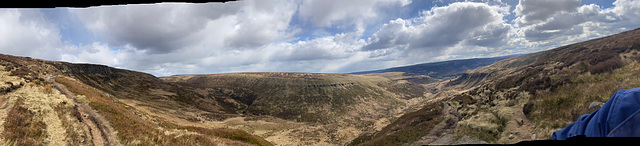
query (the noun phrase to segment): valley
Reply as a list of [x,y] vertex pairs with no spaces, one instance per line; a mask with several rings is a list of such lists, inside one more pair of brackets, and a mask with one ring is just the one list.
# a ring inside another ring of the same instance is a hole
[[552,132],[571,123],[579,116],[596,110],[588,108],[591,103],[605,102],[616,90],[640,87],[640,28],[610,36],[525,55],[491,58],[488,62],[470,61],[478,64],[458,63],[437,63],[422,65],[437,68],[432,71],[426,70],[402,71],[395,69],[349,74],[261,72],[185,75],[158,77],[146,73],[92,64],[77,64],[6,55],[0,55],[0,131],[0,145],[40,144],[49,145],[297,145],[405,145],[493,143],[498,144],[511,144],[523,141],[549,139]]
[[[431,129],[439,122],[430,119],[437,119],[448,122],[448,126],[455,127],[441,132],[436,140],[437,144],[489,143],[510,144],[522,141],[551,139],[551,134],[576,120],[581,115],[593,112],[600,107],[588,108],[593,104],[606,102],[616,91],[623,89],[638,88],[640,84],[638,79],[640,47],[640,29],[636,29],[610,36],[568,45],[545,51],[514,57],[497,62],[491,65],[468,71],[459,77],[449,82],[433,97],[435,102],[426,103],[425,107],[430,107],[407,113],[385,128],[390,129],[362,135],[350,144],[355,145],[373,145],[383,143],[392,145],[417,144],[412,142],[426,141],[430,139],[424,129],[418,132],[412,130],[416,128]],[[442,110],[446,107],[452,107],[448,112],[455,116],[448,117],[443,114],[438,115],[434,109]],[[449,94],[442,94],[453,91],[460,91]]]

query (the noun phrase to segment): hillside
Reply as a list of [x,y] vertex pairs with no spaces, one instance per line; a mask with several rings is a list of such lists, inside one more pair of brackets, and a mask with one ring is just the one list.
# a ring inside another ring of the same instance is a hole
[[[295,73],[241,73],[175,76],[159,78],[146,73],[114,68],[102,65],[66,63],[6,55],[0,55],[0,62],[3,68],[0,105],[2,114],[0,124],[1,144],[110,145],[207,145],[215,144],[232,145],[256,144],[261,145],[340,145],[353,139],[362,132],[379,130],[402,113],[415,108],[435,92],[440,81],[423,75],[410,75],[403,73],[390,73],[359,75],[337,74]],[[19,123],[31,125],[21,129]]]
[[[227,98],[230,104],[235,105],[236,112],[242,115],[266,115],[292,121],[334,127],[326,130],[335,130],[339,133],[344,129],[352,129],[347,132],[358,133],[376,126],[380,126],[379,120],[390,119],[405,109],[424,100],[426,96],[430,94],[422,84],[414,83],[421,80],[416,79],[408,80],[404,78],[390,78],[368,75],[301,73],[229,73],[227,74],[193,75],[186,75],[165,77],[161,78],[168,82],[177,84],[205,97]],[[353,138],[357,135],[344,135],[325,141],[334,144],[343,143],[345,139]]]
[[446,61],[420,64],[398,67],[391,68],[379,70],[369,71],[355,72],[350,74],[368,74],[375,73],[398,72],[402,72],[410,74],[421,75],[426,75],[435,78],[448,78],[455,77],[461,75],[467,71],[470,70],[489,65],[501,60],[517,56],[520,55],[507,55],[509,56],[504,56],[489,58],[479,58],[456,60]]
[[[424,87],[417,84],[394,82],[386,78],[375,76],[362,76],[342,74],[289,73],[233,73],[229,74],[197,75],[164,77],[163,80],[179,84],[186,87],[193,87],[200,95],[212,97],[221,97],[226,96],[237,101],[239,113],[255,115],[270,115],[289,120],[309,122],[334,123],[344,115],[348,117],[354,117],[358,115],[368,114],[378,118],[382,115],[357,110],[372,104],[381,104],[379,109],[370,109],[376,111],[390,111],[397,107],[405,105],[404,100],[422,97],[424,93]],[[405,86],[411,86],[412,91],[404,90]],[[357,107],[361,103],[363,107]]]
[[[514,143],[525,140],[539,139],[550,139],[552,132],[561,128],[575,121],[580,115],[590,113],[598,107],[589,109],[589,105],[606,102],[617,90],[640,87],[640,29],[635,29],[610,36],[564,46],[549,50],[506,59],[488,66],[469,71],[456,79],[446,83],[446,87],[424,106],[425,108],[405,114],[388,126],[377,132],[367,133],[352,141],[350,145],[367,145],[385,143],[391,145],[451,144],[476,143]],[[423,129],[417,132],[413,129]]]
[[191,101],[180,98],[188,98],[188,93],[177,92],[178,96],[161,97],[152,96],[158,92],[136,92],[131,89],[166,89],[170,92],[178,89],[168,90],[174,86],[160,82],[160,80],[150,75],[142,73],[111,68],[105,66],[67,63],[4,55],[0,55],[0,73],[2,82],[0,100],[0,145],[219,145],[272,145],[271,143],[259,137],[237,129],[195,126],[169,121],[164,118],[152,115],[147,111],[128,105],[124,100],[129,99],[153,103],[162,101],[166,103],[160,105],[183,105],[179,107],[171,107],[166,110],[173,110],[181,108],[196,108],[186,104]]

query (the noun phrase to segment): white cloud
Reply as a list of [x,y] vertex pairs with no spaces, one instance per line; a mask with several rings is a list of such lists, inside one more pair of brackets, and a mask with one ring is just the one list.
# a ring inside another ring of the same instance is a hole
[[421,28],[417,28],[411,25],[411,21],[406,21],[400,18],[397,19],[389,21],[389,23],[383,25],[381,29],[372,36],[368,41],[369,44],[362,49],[367,50],[372,50],[388,48],[401,47],[406,47],[411,39],[414,39],[418,32],[423,30],[424,28],[417,26]]
[[[612,4],[616,6],[609,11],[613,12],[618,19],[612,21],[618,21],[618,25],[614,25],[619,28],[623,28],[630,29],[638,28],[640,24],[640,0],[617,0]],[[613,17],[615,16],[610,16]]]
[[335,25],[336,22],[348,20],[353,22],[354,19],[370,18],[378,16],[378,10],[379,8],[392,3],[398,3],[402,6],[407,5],[412,2],[405,0],[378,0],[374,1],[368,0],[352,0],[348,1],[336,0],[304,0],[300,6],[300,13],[299,17],[303,19],[308,19],[313,25],[321,27],[326,27],[330,26]]
[[554,15],[558,13],[575,11],[580,4],[580,0],[520,0],[519,4],[516,6],[515,13],[521,17],[515,19],[516,25],[519,26],[523,26],[530,25],[536,23],[543,22],[550,18]]
[[103,64],[113,66],[121,65],[117,56],[117,52],[107,47],[106,44],[95,42],[89,45],[76,45],[61,41],[61,36],[60,29],[53,23],[48,21],[40,9],[6,9],[0,11],[0,33],[0,49],[1,53],[13,55],[24,56],[57,61],[65,61],[81,63],[92,63]]
[[412,2],[408,0],[350,0],[346,1],[342,0],[304,0],[299,7],[299,14],[298,16],[303,22],[312,24],[312,26],[319,28],[327,27],[346,28],[353,27],[354,29],[350,37],[359,37],[365,30],[369,24],[378,20],[382,14],[381,9],[388,7],[404,7]]
[[640,23],[640,1],[623,0],[619,0],[613,3],[615,6],[611,8],[603,9],[600,6],[593,4],[579,6],[579,1],[551,1],[553,2],[521,0],[515,11],[517,15],[515,22],[520,32],[519,37],[525,38],[523,41],[530,46],[533,46],[534,50],[547,49],[576,42],[612,34],[631,29],[637,28]]
[[2,9],[0,12],[0,51],[7,54],[32,57],[46,59],[56,60],[60,58],[60,53],[64,46],[60,39],[60,31],[55,25],[47,21],[46,20],[40,10],[36,9],[25,9],[21,10],[15,9]]
[[245,5],[238,14],[235,15],[237,24],[234,26],[233,30],[226,35],[224,41],[225,47],[245,49],[250,48],[248,49],[259,47],[275,41],[285,40],[291,37],[295,33],[288,29],[290,21],[296,10],[297,4],[291,1],[275,1],[257,0],[255,1],[244,1]]
[[79,63],[94,63],[106,65],[111,66],[120,66],[119,58],[117,56],[117,52],[108,48],[107,44],[103,44],[96,42],[92,44],[88,45],[83,45],[78,47],[74,46],[69,46],[75,48],[73,49],[80,52],[69,52],[61,55],[61,60],[64,61]]
[[206,27],[207,22],[229,15],[235,14],[241,6],[237,1],[223,4],[218,3],[194,4],[160,3],[162,4],[144,5],[110,6],[79,9],[69,9],[70,12],[78,16],[90,30],[97,34],[108,43],[111,47],[119,47],[127,45],[131,45],[136,48],[144,50],[149,50],[149,53],[168,53],[182,48],[182,46],[201,41],[199,36],[192,36]]
[[235,71],[295,71],[318,72],[339,72],[349,70],[349,68],[336,67],[335,65],[351,58],[358,53],[357,51],[364,43],[364,39],[357,42],[351,42],[347,43],[339,41],[335,38],[341,35],[324,37],[306,41],[300,41],[293,43],[272,43],[255,49],[235,50],[226,51],[222,54],[206,57],[201,60],[200,67],[210,69],[214,68],[221,71],[228,69]]
[[423,12],[425,14],[424,21],[425,30],[420,34],[418,39],[414,41],[414,47],[418,48],[427,47],[448,47],[467,40],[469,44],[481,46],[495,44],[492,42],[488,42],[485,40],[504,41],[510,32],[511,26],[507,24],[503,19],[504,15],[499,12],[507,8],[496,6],[492,6],[482,3],[454,3],[444,7],[440,7],[432,8],[432,10]]
[[514,35],[513,28],[503,20],[504,15],[500,13],[509,8],[498,6],[492,6],[482,3],[460,2],[462,3],[454,3],[447,6],[439,7],[434,7],[428,11],[423,11],[420,17],[409,20],[398,19],[390,21],[386,24],[367,41],[367,45],[362,49],[366,50],[391,49],[404,50],[402,58],[413,60],[412,62],[423,62],[429,58],[437,57],[446,54],[445,50],[451,47],[458,46],[463,46],[470,50],[477,47],[498,47],[505,46]]
[[[250,54],[251,50],[292,36],[288,28],[289,21],[296,10],[296,4],[289,1],[241,1],[243,2],[195,4],[166,4],[118,6],[87,8],[89,9],[73,9],[69,11],[79,17],[91,31],[98,34],[112,48],[120,48],[118,52],[110,51],[116,57],[120,67],[152,73],[158,75],[165,75],[197,72],[201,73],[228,72],[224,70],[205,68],[212,64],[219,66],[258,63],[254,58],[261,58],[259,54]],[[88,61],[87,58],[81,58],[78,54],[72,55],[67,54],[65,59],[77,62]],[[97,63],[102,63],[107,60],[93,60]],[[224,60],[217,60],[212,58],[227,58]],[[100,53],[106,53],[110,50],[105,50]],[[231,59],[227,56],[236,56]]]
[[[119,46],[120,51],[105,50],[77,53],[89,56],[104,53],[111,53],[110,57],[116,57],[115,61],[96,58],[93,62],[116,64],[123,68],[128,68],[160,75],[166,75],[192,73],[206,73],[244,71],[280,71],[337,72],[350,70],[343,67],[355,60],[363,60],[369,53],[356,52],[364,44],[364,40],[358,40],[350,33],[341,33],[334,36],[326,36],[304,41],[291,41],[297,30],[290,27],[291,20],[300,4],[293,1],[244,1],[239,3],[236,11],[213,18],[201,20],[205,15],[191,9],[192,5],[180,5],[174,4],[157,7],[138,6],[116,7],[101,7],[83,10],[71,10],[83,20],[89,29],[108,39],[107,43],[112,47]],[[67,55],[64,59],[76,62],[91,61],[78,55]],[[351,13],[349,17],[330,18],[331,23],[344,22],[357,16]],[[177,26],[189,23],[190,27]],[[117,18],[129,18],[122,20],[110,20]],[[145,42],[157,42],[157,44],[145,44]],[[139,29],[147,24],[148,28]],[[177,27],[173,30],[162,30],[172,28]],[[407,5],[406,1],[399,4]],[[171,17],[172,16],[181,16],[181,18]],[[378,2],[378,4],[389,2]],[[142,37],[135,39],[131,37]]]

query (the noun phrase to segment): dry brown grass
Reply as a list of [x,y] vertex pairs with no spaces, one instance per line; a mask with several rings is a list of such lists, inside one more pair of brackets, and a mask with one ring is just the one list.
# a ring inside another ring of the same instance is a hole
[[427,134],[433,127],[444,119],[443,115],[441,113],[443,109],[441,104],[434,103],[430,103],[423,108],[418,111],[414,112],[408,113],[400,117],[394,122],[390,124],[384,128],[380,131],[374,134],[368,134],[362,135],[352,141],[349,145],[366,145],[364,146],[373,145],[403,145],[417,140],[421,137]]
[[44,89],[43,89],[45,93],[51,94],[52,92],[53,94],[53,90],[54,90],[51,84],[52,83],[47,83],[46,85],[45,83]]
[[[56,82],[60,83],[66,86],[69,90],[77,95],[84,95],[90,106],[107,119],[112,127],[117,131],[117,135],[120,142],[126,145],[215,145],[222,144],[239,145],[245,143],[263,145],[272,145],[260,138],[242,131],[225,129],[211,129],[196,127],[185,127],[160,120],[158,125],[153,124],[149,121],[145,121],[134,114],[129,110],[135,110],[119,102],[114,102],[114,100],[100,93],[95,89],[89,87],[79,82],[66,78],[56,78]],[[196,132],[199,134],[166,135],[163,130],[159,130],[164,128],[169,129],[184,129]]]
[[46,137],[46,124],[42,120],[37,118],[35,113],[22,106],[24,105],[22,99],[18,99],[10,110],[5,120],[4,126],[4,130],[3,135],[6,141],[11,145],[43,145],[43,142]]
[[[617,91],[623,89],[635,88],[640,87],[640,64],[634,62],[621,68],[610,72],[606,72],[598,74],[582,74],[570,79],[573,83],[560,86],[558,90],[554,91],[539,91],[538,93],[530,103],[527,116],[538,122],[540,127],[560,128],[565,126],[576,120],[580,115],[593,112],[587,108],[590,103],[596,101],[605,102]],[[558,111],[565,111],[563,112],[556,112]]]
[[472,116],[472,117],[459,122],[454,134],[456,138],[460,138],[464,136],[472,136],[491,143],[495,143],[499,138],[501,133],[503,132],[508,120],[506,117],[499,116],[497,112],[490,113],[488,112],[481,112]]
[[[386,117],[397,114],[387,111],[398,107],[407,106],[407,99],[424,97],[425,89],[420,85],[413,83],[399,83],[380,76],[371,76],[340,74],[294,73],[275,73],[241,73],[175,76],[161,78],[166,81],[176,83],[188,87],[199,88],[202,94],[213,98],[227,98],[235,103],[217,102],[221,105],[230,105],[233,112],[238,111],[250,115],[269,115],[288,120],[321,124],[329,124],[343,122],[351,122],[347,124],[360,126],[364,125],[361,119],[351,120],[343,118],[353,115],[371,115],[371,117]],[[376,102],[379,106],[369,106]],[[364,108],[353,108],[359,106]],[[374,112],[369,110],[379,110]]]
[[224,138],[234,140],[245,142],[249,144],[254,144],[262,146],[267,146],[272,144],[265,140],[257,136],[253,135],[250,134],[242,130],[234,129],[218,128],[212,129],[199,127],[187,126],[183,126],[177,129],[184,129],[190,131],[197,132],[208,136],[212,136]]
[[76,106],[71,106],[70,103],[63,102],[59,104],[53,108],[57,114],[59,119],[60,119],[63,126],[67,135],[66,135],[65,139],[68,145],[91,145],[90,136],[87,128],[84,124],[80,123],[82,119],[80,114]]
[[131,144],[150,145],[156,143],[160,143],[164,139],[156,137],[161,137],[164,135],[154,129],[158,126],[154,126],[147,122],[143,121],[126,109],[111,101],[105,96],[94,89],[76,81],[66,78],[56,78],[56,82],[60,83],[66,86],[69,90],[77,95],[84,95],[90,106],[109,121],[114,130],[118,131],[117,135],[121,143],[126,144]]

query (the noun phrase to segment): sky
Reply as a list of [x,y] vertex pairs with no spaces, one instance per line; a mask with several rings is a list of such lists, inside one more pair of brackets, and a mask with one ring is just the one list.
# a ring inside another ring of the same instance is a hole
[[614,34],[640,27],[640,0],[423,0],[245,0],[222,3],[169,3],[105,6],[82,8],[12,9],[0,9],[0,53],[56,61],[99,64],[149,73],[158,76],[244,72],[293,72],[344,73],[373,70],[424,63],[460,59],[494,57],[507,55],[531,53]]

